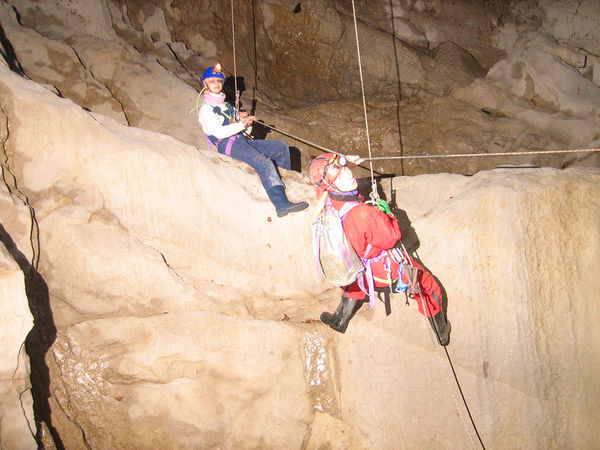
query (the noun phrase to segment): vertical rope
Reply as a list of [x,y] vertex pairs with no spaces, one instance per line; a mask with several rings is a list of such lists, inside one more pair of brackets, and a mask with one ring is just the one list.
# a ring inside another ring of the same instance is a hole
[[252,18],[253,40],[253,46],[254,78],[254,83],[252,100],[251,115],[255,114],[257,102],[258,78],[257,46],[256,23],[255,4],[255,0],[252,0]]
[[369,163],[371,182],[372,186],[371,199],[375,201],[379,198],[376,183],[374,176],[372,159],[372,152],[371,148],[369,127],[366,101],[362,68],[361,54],[360,49],[358,31],[356,15],[355,2],[356,1],[352,0],[353,19],[354,23],[357,54],[362,97],[364,117],[369,159]]
[[232,34],[232,47],[233,59],[234,79],[235,101],[235,116],[236,120],[239,120],[239,93],[237,83],[237,75],[236,52],[235,31],[234,8],[234,0],[231,0],[230,5],[231,3],[231,12]]

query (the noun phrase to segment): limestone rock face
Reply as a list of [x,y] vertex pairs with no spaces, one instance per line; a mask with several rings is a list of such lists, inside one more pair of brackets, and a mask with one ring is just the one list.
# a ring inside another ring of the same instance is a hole
[[[25,340],[33,325],[33,320],[31,315],[25,290],[24,273],[14,259],[18,251],[14,242],[7,231],[12,228],[6,223],[12,219],[0,214],[0,314],[2,326],[0,328],[0,444],[1,448],[12,448],[33,449],[37,447],[34,437],[35,427],[29,377],[30,373],[29,358],[25,351]],[[11,208],[12,203],[6,189],[0,189],[0,203],[4,211],[10,210],[16,222],[21,219],[18,208]],[[11,253],[6,245],[10,246]]]
[[560,40],[567,43],[574,48],[584,49],[596,56],[600,56],[600,47],[598,43],[600,39],[600,4],[593,0],[586,0],[576,3],[565,1],[558,1],[544,0],[538,3],[544,12],[544,27]]
[[[232,77],[231,10],[215,1],[141,2],[134,0],[89,0],[46,2],[6,0],[0,3],[1,44],[0,79],[0,281],[2,350],[0,440],[6,448],[56,448],[172,448],[477,448],[478,434],[487,448],[598,448],[600,386],[596,361],[600,343],[595,293],[600,275],[600,159],[594,154],[374,161],[376,172],[411,175],[382,178],[381,189],[399,217],[404,242],[443,285],[452,332],[446,355],[413,302],[401,295],[358,310],[345,334],[337,334],[317,320],[323,310],[335,311],[340,291],[317,277],[309,229],[318,209],[306,168],[316,150],[287,136],[280,137],[301,150],[301,172],[281,171],[291,200],[310,200],[309,209],[279,219],[253,170],[208,149],[194,113],[202,70],[220,58]],[[502,152],[532,149],[588,148],[600,145],[595,2],[582,0],[576,10],[567,2],[372,1],[357,8],[370,134],[366,134],[350,1],[235,1],[238,82],[244,81],[242,104],[281,129],[343,152],[365,154],[368,137],[375,156]],[[470,422],[446,356],[451,360],[476,427]],[[29,361],[21,348],[27,334]]]
[[[233,75],[237,73],[242,107],[256,112],[263,120],[301,139],[282,138],[301,149],[303,165],[319,152],[307,142],[338,151],[365,154],[370,146],[377,156],[505,152],[522,152],[526,150],[591,148],[597,146],[599,82],[597,24],[597,5],[590,0],[575,8],[567,2],[555,2],[421,1],[376,1],[357,6],[357,24],[361,54],[363,83],[370,117],[370,133],[367,137],[361,97],[353,14],[350,2],[317,0],[299,3],[279,0],[257,3],[246,0],[234,3],[235,37],[232,33],[231,9],[217,2],[180,1],[173,5],[143,4],[130,0],[110,1],[91,0],[61,4],[9,1],[2,4],[1,23],[23,72],[35,81],[47,84],[85,108],[106,115],[128,125],[168,134],[198,148],[206,145],[193,110],[197,106],[201,72],[218,59],[224,64],[231,85],[226,87],[232,102],[234,98]],[[377,170],[391,175],[449,172],[470,174],[497,166],[497,159],[439,159],[379,160]],[[598,158],[582,153],[569,155],[511,155],[501,159],[503,164],[531,164],[558,167],[581,164],[599,166]],[[232,43],[236,40],[235,67]]]
[[594,88],[593,82],[581,76],[572,66],[565,64],[565,60],[575,65],[584,65],[583,61],[579,62],[569,54],[561,52],[561,48],[555,40],[548,36],[525,34],[517,44],[518,49],[513,52],[510,57],[500,62],[490,69],[487,79],[496,80],[509,87],[512,92],[520,98],[551,110],[562,111],[571,115],[597,115],[600,107],[600,90]]
[[[452,378],[445,356],[413,302],[406,308],[404,296],[392,296],[390,304],[358,310],[345,335],[338,335],[316,320],[321,311],[335,309],[339,293],[317,278],[311,253],[310,226],[315,209],[277,219],[254,174],[235,164],[162,135],[121,125],[110,119],[83,110],[3,68],[0,89],[9,137],[3,146],[11,176],[5,180],[17,197],[23,194],[35,212],[40,244],[39,272],[47,284],[57,337],[46,358],[51,378],[52,425],[66,446],[87,446],[139,447],[151,436],[159,446],[221,446],[226,448],[343,445],[354,448],[466,446],[477,439]],[[526,440],[547,447],[597,446],[598,385],[594,360],[600,340],[592,292],[600,274],[596,263],[600,254],[600,170],[592,168],[575,169],[508,169],[483,172],[473,176],[429,175],[388,179],[381,187],[397,207],[405,240],[445,287],[452,330],[449,352],[480,436],[487,446],[513,447]],[[292,197],[308,198],[313,187],[299,174],[284,174]],[[29,226],[12,221],[15,242],[27,241]],[[6,222],[15,208],[3,208],[0,220]]]
[[[477,379],[473,392],[486,392],[479,399],[491,406],[478,420],[492,427],[490,440],[501,439],[506,447],[519,446],[519,435],[531,418],[542,419],[534,438],[526,440],[536,447],[568,447],[594,426],[600,389],[591,355],[597,351],[600,334],[595,325],[600,316],[596,308],[586,305],[584,287],[600,279],[600,269],[595,262],[600,254],[598,225],[600,193],[594,185],[599,175],[598,170],[560,171],[550,169],[507,169],[481,173],[471,178],[452,176],[428,176],[392,180],[396,203],[405,210],[420,243],[418,253],[431,271],[438,275],[448,295],[448,311],[461,308],[448,316],[452,324],[453,340],[449,348],[455,362],[460,361],[462,377]],[[429,390],[432,385],[443,386],[448,374],[418,372],[410,363],[412,356],[399,352],[406,371],[414,371],[414,383],[424,388],[426,403],[439,409],[441,403],[453,403],[445,388],[445,399],[440,399],[438,390]],[[441,447],[455,446],[456,435],[440,433]],[[571,370],[576,370],[583,385],[568,387]],[[352,345],[348,350],[350,360],[366,351],[359,345]],[[590,436],[582,441],[583,446],[596,446],[598,441]],[[557,407],[558,403],[573,410],[573,415]],[[471,412],[482,406],[471,403]],[[427,187],[437,186],[435,193]],[[576,262],[570,258],[578,254]]]
[[[57,37],[53,26],[50,31],[41,23],[35,22],[35,29],[20,26],[16,21],[15,14],[7,5],[3,4],[2,24],[27,75],[39,82],[53,85],[57,91],[84,107],[115,119],[125,124],[169,134],[187,143],[203,143],[204,136],[198,125],[195,115],[189,113],[196,101],[198,91],[193,86],[181,81],[177,74],[164,68],[176,59],[173,52],[145,56],[118,38],[112,28],[96,18],[87,6],[74,15],[84,21],[76,28],[85,27],[89,19],[97,21],[92,31],[107,28],[107,33],[83,33]],[[66,27],[71,26],[72,14],[66,14],[70,19],[60,25]],[[25,14],[32,11],[19,4]],[[110,18],[107,8],[101,8],[104,14]],[[172,122],[165,121],[165,117],[172,117]]]
[[245,320],[212,313],[192,312],[184,314],[171,313],[144,318],[127,317],[89,321],[71,326],[59,337],[53,351],[57,365],[64,369],[61,388],[56,395],[61,403],[69,400],[74,407],[69,408],[70,418],[85,429],[87,442],[94,448],[109,447],[146,447],[150,434],[153,444],[162,447],[198,448],[223,446],[227,448],[260,447],[268,448],[299,447],[312,416],[310,400],[306,393],[303,362],[299,347],[306,332],[285,322]]

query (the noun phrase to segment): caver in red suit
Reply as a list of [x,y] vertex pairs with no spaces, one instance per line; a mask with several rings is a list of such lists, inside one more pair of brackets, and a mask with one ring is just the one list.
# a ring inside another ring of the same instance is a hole
[[[315,184],[318,197],[327,196],[325,200],[334,208],[339,211],[350,202],[356,204],[343,217],[343,228],[347,238],[359,257],[365,261],[370,258],[370,269],[374,287],[384,287],[393,285],[398,280],[399,266],[395,259],[388,254],[387,250],[394,248],[401,237],[401,232],[396,218],[391,214],[387,214],[376,207],[362,203],[358,196],[357,183],[348,166],[349,162],[359,163],[359,157],[345,157],[333,154],[325,154],[312,160],[310,171],[312,180]],[[424,293],[418,297],[417,303],[420,312],[428,317],[441,345],[448,345],[450,326],[441,309],[441,290],[430,273],[426,271],[417,261],[412,261],[418,272],[417,279]],[[321,320],[335,330],[344,333],[359,301],[364,301],[367,297],[370,275],[364,270],[352,284],[344,287],[341,301],[334,314],[325,311],[321,316]],[[375,305],[371,296],[371,308]]]
[[[390,285],[390,281],[395,282],[398,277],[398,263],[388,256],[381,254],[386,250],[393,248],[401,237],[401,232],[396,218],[383,212],[379,208],[366,204],[360,203],[349,211],[345,216],[343,222],[343,229],[351,245],[361,259],[382,256],[379,260],[374,261],[371,266],[375,287],[385,287]],[[346,202],[360,202],[356,190],[348,193],[329,193],[329,199],[332,206],[339,212]],[[345,297],[358,300],[366,300],[367,294],[361,289],[361,285],[357,279],[351,284],[343,288]],[[369,285],[364,272],[359,276],[363,277],[362,287]]]

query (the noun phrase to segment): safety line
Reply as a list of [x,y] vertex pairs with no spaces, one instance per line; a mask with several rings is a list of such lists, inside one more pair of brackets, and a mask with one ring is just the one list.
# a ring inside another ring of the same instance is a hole
[[232,33],[232,46],[233,60],[234,78],[235,100],[235,116],[237,120],[239,116],[239,93],[237,83],[237,76],[236,53],[235,31],[234,8],[234,0],[231,0],[231,11]]
[[[521,155],[544,154],[571,153],[598,152],[600,148],[591,148],[589,149],[575,149],[553,150],[537,150],[518,152],[475,153],[471,154],[453,154],[441,155],[437,154],[419,155],[412,155],[371,157],[363,158],[366,161],[405,159],[419,159],[465,157],[506,156]],[[279,129],[273,126],[268,125],[261,119],[256,122],[274,131],[298,141],[310,146],[326,152],[342,155],[342,152],[337,152],[329,148],[322,146]]]
[[[367,144],[369,156],[369,162],[371,182],[373,186],[372,194],[377,195],[377,191],[374,178],[372,159],[371,161],[372,153],[370,139],[369,127],[367,109],[362,68],[361,54],[360,49],[356,14],[355,5],[355,1],[353,0],[352,1],[353,18],[354,24],[355,34],[357,54],[359,72],[364,115]],[[374,201],[378,199],[373,198]]]
[[[278,129],[272,126],[268,125],[261,120],[257,120],[256,122],[263,126],[281,134],[308,145],[318,149],[327,153],[332,153],[340,156],[344,155],[342,153],[334,151],[334,150],[324,147],[288,133]],[[371,171],[379,176],[386,176],[387,174],[373,170],[372,167],[369,169],[360,165],[357,166],[367,170]]]
[[[487,449],[486,448],[479,433],[477,426],[476,426],[469,407],[465,397],[460,383],[453,364],[449,354],[446,346],[444,346],[444,350],[450,367],[452,371],[455,381],[471,423],[478,439],[481,445],[483,450]],[[468,431],[467,433],[474,447],[475,447],[473,439]],[[460,414],[464,424],[464,418],[461,412]],[[441,360],[438,353],[436,353]]]
[[[445,345],[443,346],[446,356],[453,373],[455,382],[459,391],[473,428],[483,449],[486,450],[481,438],[479,432],[472,416],[466,399],[463,393],[460,383],[449,354]],[[432,328],[441,346],[441,338],[438,326],[434,319],[429,304],[424,299],[420,283],[417,281],[417,295],[420,305],[420,309],[428,314],[427,320],[431,320]],[[468,427],[453,390],[446,370],[444,371],[452,396],[468,437],[475,448],[475,443],[468,429]],[[407,259],[409,265],[416,269],[413,259],[402,242],[401,243],[402,249]],[[442,361],[437,350],[437,344],[432,342],[436,349],[436,354],[441,365]],[[437,314],[444,314],[443,305],[440,299],[440,310]],[[420,259],[415,250],[418,259]]]
[[485,153],[461,154],[452,154],[442,155],[438,154],[430,155],[414,155],[392,156],[372,157],[364,158],[365,161],[402,159],[418,159],[441,158],[475,157],[486,156],[500,156],[523,155],[542,154],[565,153],[592,152],[596,152],[600,151],[600,148],[593,148],[589,149],[577,149],[555,150],[537,150],[518,152],[507,152]]
[[257,120],[257,124],[258,123],[265,127],[296,140],[303,143],[328,153],[333,153],[341,156],[342,154],[326,147],[319,145],[304,139],[289,133],[281,130],[273,126],[267,124],[261,120]]

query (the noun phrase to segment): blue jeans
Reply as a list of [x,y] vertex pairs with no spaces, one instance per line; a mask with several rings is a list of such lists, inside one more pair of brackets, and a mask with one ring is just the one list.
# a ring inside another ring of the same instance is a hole
[[[289,148],[285,142],[276,140],[251,140],[242,135],[238,135],[231,148],[230,156],[251,166],[259,176],[263,186],[266,191],[275,186],[284,185],[277,171],[276,166],[290,171],[291,167]],[[228,139],[223,139],[218,146],[218,153],[225,154]]]

